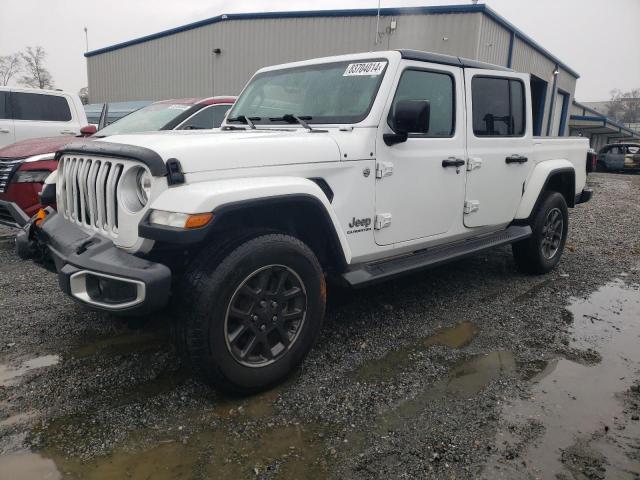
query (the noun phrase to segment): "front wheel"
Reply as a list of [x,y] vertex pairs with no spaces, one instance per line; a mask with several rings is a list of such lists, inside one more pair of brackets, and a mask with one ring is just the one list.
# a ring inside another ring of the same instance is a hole
[[180,327],[185,332],[181,337],[192,364],[210,381],[219,387],[241,393],[251,393],[268,387],[280,381],[299,365],[312,346],[319,333],[325,310],[326,288],[323,272],[313,252],[303,243],[294,237],[278,234],[270,234],[257,237],[243,243],[221,260],[205,250],[186,277],[184,308],[186,312]]
[[542,274],[551,271],[559,262],[563,252],[568,230],[568,209],[565,199],[559,192],[545,192],[531,220],[532,235],[528,239],[517,242],[511,245],[516,263],[521,271],[532,274]]

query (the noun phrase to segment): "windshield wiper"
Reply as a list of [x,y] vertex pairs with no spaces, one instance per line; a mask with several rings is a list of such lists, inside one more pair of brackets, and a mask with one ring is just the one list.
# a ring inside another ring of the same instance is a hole
[[282,121],[293,124],[294,122],[299,124],[311,132],[315,130],[305,121],[313,118],[310,116],[299,116],[292,114],[286,114],[281,117],[277,117],[269,118],[270,121]]
[[253,121],[257,121],[261,120],[261,117],[247,117],[244,115],[239,115],[239,116],[232,118],[227,119],[227,122],[239,122],[244,123],[249,126],[250,129],[256,129],[256,127]]

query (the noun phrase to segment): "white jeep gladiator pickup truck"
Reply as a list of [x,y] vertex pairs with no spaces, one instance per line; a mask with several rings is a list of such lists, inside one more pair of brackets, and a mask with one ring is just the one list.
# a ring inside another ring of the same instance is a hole
[[591,192],[584,189],[587,139],[533,137],[529,77],[504,68],[455,57],[415,51],[386,51],[324,58],[260,69],[247,85],[219,131],[172,132],[115,136],[103,141],[70,144],[58,152],[57,212],[50,208],[30,222],[16,239],[22,257],[50,257],[63,291],[85,306],[122,314],[135,314],[162,309],[173,295],[181,345],[194,365],[211,381],[220,386],[242,392],[256,391],[278,382],[300,363],[319,333],[325,309],[326,277],[331,276],[357,287],[454,260],[494,246],[512,244],[516,264],[526,273],[548,273],[560,261],[568,229],[568,208],[590,199]]

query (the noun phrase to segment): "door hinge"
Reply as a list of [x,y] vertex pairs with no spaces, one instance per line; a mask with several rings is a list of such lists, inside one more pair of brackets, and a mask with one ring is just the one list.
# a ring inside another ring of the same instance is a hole
[[375,218],[374,225],[374,229],[379,230],[388,227],[391,223],[392,215],[389,213],[385,213],[381,214],[377,214]]
[[470,201],[465,201],[464,206],[464,212],[465,214],[469,214],[473,212],[478,211],[479,209],[480,202],[476,200],[468,200]]
[[376,165],[376,178],[380,179],[387,176],[391,176],[393,173],[393,163],[389,162],[378,162]]
[[467,171],[471,171],[482,167],[482,160],[481,158],[473,157],[469,157],[467,163]]

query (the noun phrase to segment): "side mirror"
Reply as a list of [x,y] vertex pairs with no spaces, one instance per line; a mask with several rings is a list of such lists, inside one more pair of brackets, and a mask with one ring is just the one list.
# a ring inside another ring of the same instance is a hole
[[401,100],[395,106],[395,110],[390,119],[390,125],[394,132],[393,134],[384,134],[383,139],[388,146],[406,141],[410,133],[424,134],[428,133],[430,120],[430,105],[429,101],[423,100]]
[[95,125],[91,124],[85,126],[80,129],[80,135],[83,136],[90,136],[96,133],[97,132],[97,128]]

